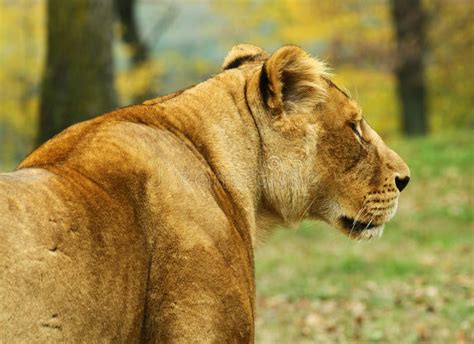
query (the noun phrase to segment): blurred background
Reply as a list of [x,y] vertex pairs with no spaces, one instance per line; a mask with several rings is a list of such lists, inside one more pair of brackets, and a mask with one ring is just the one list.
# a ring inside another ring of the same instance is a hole
[[286,43],[298,44],[332,66],[336,82],[345,86],[360,104],[368,121],[411,166],[413,180],[402,196],[399,214],[387,227],[383,238],[375,242],[355,244],[323,224],[305,223],[295,232],[279,229],[257,253],[257,343],[474,343],[474,315],[473,137],[474,129],[474,1],[468,0],[109,0],[0,0],[0,171],[10,171],[32,149],[69,125],[113,109],[177,90],[205,79],[219,72],[224,57],[233,45],[242,42],[258,45],[271,52]]

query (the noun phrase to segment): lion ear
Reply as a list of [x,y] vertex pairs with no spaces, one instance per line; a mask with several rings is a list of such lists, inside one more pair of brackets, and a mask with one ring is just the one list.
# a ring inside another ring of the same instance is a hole
[[264,64],[262,70],[260,84],[263,100],[273,114],[278,115],[297,113],[309,113],[313,111],[316,105],[325,101],[327,85],[324,78],[329,76],[327,67],[324,63],[312,57],[301,48],[294,46],[285,46],[276,51]]
[[247,62],[259,61],[263,61],[269,57],[268,53],[259,47],[249,44],[238,44],[232,48],[224,60],[222,67],[222,70],[236,68]]

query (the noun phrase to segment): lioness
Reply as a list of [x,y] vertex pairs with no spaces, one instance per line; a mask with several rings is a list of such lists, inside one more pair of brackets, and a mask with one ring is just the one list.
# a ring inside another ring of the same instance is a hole
[[395,213],[400,192],[409,182],[409,169],[399,156],[388,148],[363,118],[360,106],[331,81],[324,65],[296,46],[285,46],[270,55],[254,45],[236,45],[224,60],[222,73],[188,89],[138,105],[123,108],[68,128],[29,155],[14,173],[0,174],[0,342],[104,342],[243,343],[254,342],[255,294],[253,252],[259,235],[277,225],[293,225],[306,218],[324,220],[354,238],[369,238],[380,233],[384,225]]

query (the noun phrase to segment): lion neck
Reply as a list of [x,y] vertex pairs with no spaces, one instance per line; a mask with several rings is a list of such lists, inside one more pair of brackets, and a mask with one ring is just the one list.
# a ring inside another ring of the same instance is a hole
[[158,105],[161,109],[160,121],[182,133],[192,145],[209,167],[209,172],[218,186],[225,194],[226,199],[232,204],[232,214],[227,215],[240,219],[240,227],[244,226],[250,235],[253,246],[256,240],[257,225],[256,216],[259,194],[258,177],[260,153],[260,147],[259,136],[246,97],[246,81],[244,76],[237,70],[222,73],[211,79],[187,90],[178,96]]
[[312,178],[313,174],[311,169],[314,164],[317,134],[317,127],[306,120],[305,116],[301,115],[283,116],[276,119],[273,114],[269,114],[263,103],[260,93],[260,71],[253,75],[248,88],[249,102],[253,104],[252,112],[262,145],[259,172],[260,195],[257,210],[257,225],[259,229],[257,235],[262,241],[275,227],[282,226],[295,229],[301,221],[305,218],[308,210],[314,200],[311,195],[314,194],[314,182]]

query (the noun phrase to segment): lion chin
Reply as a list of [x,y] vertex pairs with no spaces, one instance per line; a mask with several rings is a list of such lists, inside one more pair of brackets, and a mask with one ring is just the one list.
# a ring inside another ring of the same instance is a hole
[[369,240],[373,238],[380,238],[383,234],[385,223],[381,223],[367,222],[356,221],[355,219],[345,216],[341,216],[339,219],[339,224],[338,228],[350,238],[358,240]]
[[382,214],[374,215],[373,214],[369,220],[361,220],[361,212],[363,215],[363,211],[359,211],[356,217],[350,217],[346,215],[342,215],[338,217],[336,227],[349,237],[349,238],[357,240],[369,240],[373,238],[378,238],[382,237],[386,223],[390,221],[394,216],[397,210],[398,204],[398,200],[396,200],[393,205],[383,210]]

